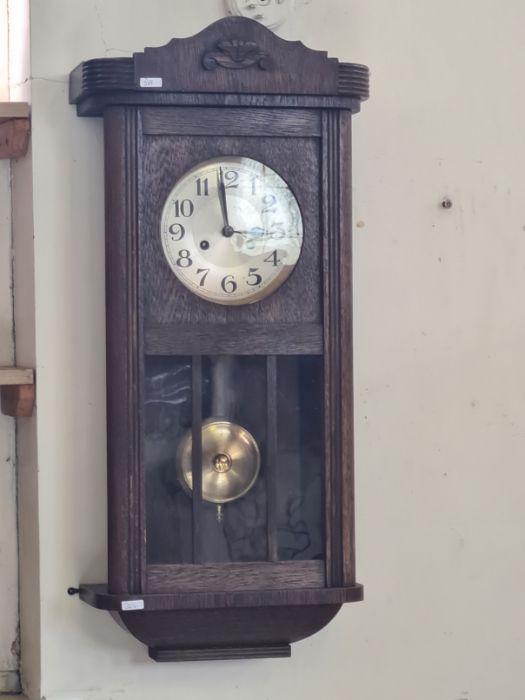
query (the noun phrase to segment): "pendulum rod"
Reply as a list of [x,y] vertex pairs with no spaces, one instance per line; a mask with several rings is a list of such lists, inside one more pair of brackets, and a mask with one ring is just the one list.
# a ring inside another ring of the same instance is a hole
[[[233,380],[235,364],[235,357],[228,355],[218,355],[213,358],[212,367],[212,402],[211,411],[214,418],[223,418],[228,420],[232,420],[234,411],[235,401],[235,397]],[[217,522],[222,523],[224,519],[224,508],[222,504],[217,504]]]
[[233,420],[233,415],[235,403],[235,392],[233,380],[235,365],[235,357],[227,355],[218,355],[213,358],[212,367],[212,403],[211,410],[213,418],[221,418],[229,420]]

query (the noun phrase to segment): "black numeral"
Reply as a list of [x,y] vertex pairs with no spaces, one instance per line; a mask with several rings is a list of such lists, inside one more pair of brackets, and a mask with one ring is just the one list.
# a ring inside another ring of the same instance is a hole
[[275,249],[265,260],[264,258],[264,262],[271,262],[274,266],[278,266],[281,262],[278,258],[277,252]]
[[209,196],[208,178],[205,178],[203,181],[200,177],[196,181],[197,196]]
[[[262,276],[259,274],[257,274],[258,268],[249,268],[249,271],[247,284],[250,286],[256,286],[262,283]],[[249,282],[250,278],[253,278],[253,281]]]
[[274,212],[276,203],[277,203],[277,199],[275,195],[269,194],[271,195],[265,195],[262,199],[263,207],[262,214]]
[[234,279],[234,275],[227,275],[222,279],[221,283],[221,287],[225,293],[231,294],[235,292],[237,288],[237,284]]
[[237,188],[238,186],[239,172],[232,170],[224,172],[224,178],[227,182],[225,184],[225,188]]
[[169,228],[169,232],[171,236],[173,241],[177,242],[181,241],[185,234],[185,229],[183,225],[178,223],[173,223]]
[[177,266],[183,268],[187,268],[191,266],[193,262],[190,257],[190,251],[186,249],[179,250],[179,257],[176,262]]
[[210,268],[199,268],[201,269],[197,269],[196,274],[203,274],[202,278],[201,278],[199,286],[203,287],[204,286],[207,275],[209,274]]
[[175,212],[175,217],[179,217],[182,216],[187,218],[193,215],[194,209],[194,204],[190,199],[186,199],[181,201],[177,200],[174,202]]

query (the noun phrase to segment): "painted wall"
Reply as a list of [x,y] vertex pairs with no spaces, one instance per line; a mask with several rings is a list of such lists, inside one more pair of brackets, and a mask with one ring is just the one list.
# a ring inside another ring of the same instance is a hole
[[[312,0],[304,3],[282,34],[346,60],[367,63],[372,67],[372,98],[355,121],[354,171],[355,175],[356,416],[359,579],[366,584],[366,603],[347,607],[324,632],[296,646],[291,660],[163,665],[148,661],[145,650],[104,614],[67,597],[66,589],[80,580],[102,581],[106,576],[102,128],[99,119],[78,119],[67,101],[69,71],[84,58],[125,54],[197,31],[223,14],[221,0],[126,0],[32,0],[33,179],[36,349],[39,394],[37,412],[40,610],[41,693],[48,700],[238,699],[350,697],[360,700],[522,700],[525,695],[525,608],[522,584],[525,574],[525,427],[525,328],[522,302],[525,292],[525,202],[522,72],[525,7],[520,0],[411,1]],[[454,202],[448,211],[439,206],[445,194]]]

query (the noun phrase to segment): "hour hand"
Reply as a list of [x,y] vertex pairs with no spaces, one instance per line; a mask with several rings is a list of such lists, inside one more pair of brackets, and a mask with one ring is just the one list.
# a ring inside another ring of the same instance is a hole
[[223,228],[222,232],[225,237],[231,237],[235,230],[230,226],[229,222],[226,196],[223,172],[221,166],[217,171],[217,187],[223,222]]

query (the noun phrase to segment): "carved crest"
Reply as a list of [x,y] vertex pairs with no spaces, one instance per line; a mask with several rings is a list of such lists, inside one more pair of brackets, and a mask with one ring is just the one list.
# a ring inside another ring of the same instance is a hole
[[243,69],[256,65],[263,70],[268,70],[271,64],[271,60],[269,54],[263,50],[253,41],[246,41],[238,39],[220,41],[216,46],[216,49],[204,54],[202,63],[206,70],[213,70],[219,66],[223,68],[236,70]]

